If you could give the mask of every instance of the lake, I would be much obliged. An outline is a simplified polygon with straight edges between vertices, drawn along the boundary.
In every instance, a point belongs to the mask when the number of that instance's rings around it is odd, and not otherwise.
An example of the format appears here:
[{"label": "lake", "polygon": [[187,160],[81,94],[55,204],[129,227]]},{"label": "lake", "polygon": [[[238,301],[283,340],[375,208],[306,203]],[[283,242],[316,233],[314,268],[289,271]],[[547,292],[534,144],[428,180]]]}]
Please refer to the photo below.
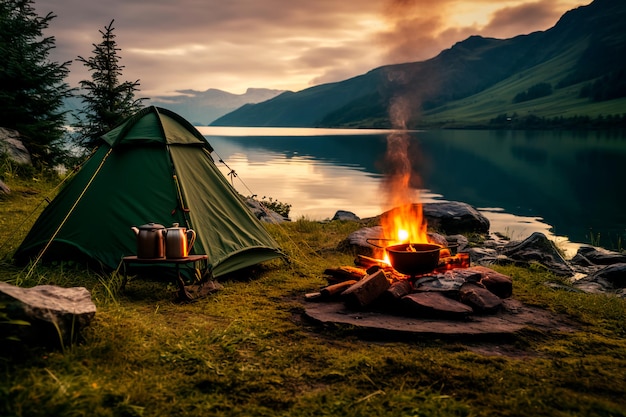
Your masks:
[{"label": "lake", "polygon": [[[491,231],[502,233],[514,239],[523,239],[537,230],[545,233],[571,255],[581,243],[594,243],[612,249],[621,248],[626,238],[626,193],[623,186],[626,163],[626,135],[614,132],[429,130],[407,132],[413,169],[419,173],[420,201],[463,201],[479,209],[491,222]],[[331,218],[337,210],[348,210],[363,218],[377,215],[388,209],[381,192],[384,176],[383,164],[389,131],[375,130],[198,127],[215,150],[213,155],[219,168],[241,194],[271,198],[292,205],[290,217],[322,220]]]}]

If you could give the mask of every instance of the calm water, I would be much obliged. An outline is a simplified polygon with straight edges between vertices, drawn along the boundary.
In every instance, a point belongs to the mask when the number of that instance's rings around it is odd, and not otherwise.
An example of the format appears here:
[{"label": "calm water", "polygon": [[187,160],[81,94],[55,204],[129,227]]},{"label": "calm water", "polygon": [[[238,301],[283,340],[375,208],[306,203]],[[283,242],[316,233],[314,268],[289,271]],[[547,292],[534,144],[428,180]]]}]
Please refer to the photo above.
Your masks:
[{"label": "calm water", "polygon": [[[626,242],[626,191],[623,185],[626,166],[626,136],[617,133],[594,132],[477,131],[438,130],[410,132],[410,151],[414,169],[419,172],[421,183],[415,186],[420,189],[422,202],[442,200],[467,202],[480,210],[491,222],[491,230],[503,233],[515,239],[525,238],[535,231],[543,231],[571,253],[577,246],[569,243],[589,243],[598,238],[602,246],[614,249]],[[270,197],[292,205],[291,219],[303,217],[313,220],[330,219],[337,210],[348,210],[363,218],[376,215],[387,209],[386,202],[381,200],[382,163],[387,147],[387,132],[372,130],[292,129],[198,127],[215,149],[214,158],[226,162],[217,164],[241,194]],[[236,176],[228,175],[231,169],[236,172]]]}]

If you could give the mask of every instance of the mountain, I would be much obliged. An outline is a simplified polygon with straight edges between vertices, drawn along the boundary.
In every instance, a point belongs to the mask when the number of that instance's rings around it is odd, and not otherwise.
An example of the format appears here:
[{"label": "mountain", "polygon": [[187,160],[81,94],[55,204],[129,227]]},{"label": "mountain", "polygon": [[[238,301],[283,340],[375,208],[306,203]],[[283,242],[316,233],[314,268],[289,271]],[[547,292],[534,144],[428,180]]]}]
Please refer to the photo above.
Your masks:
[{"label": "mountain", "polygon": [[163,107],[176,112],[195,125],[207,125],[216,119],[248,103],[257,103],[265,101],[284,92],[281,90],[277,90],[257,88],[248,88],[244,94],[234,94],[216,89],[209,89],[205,91],[187,90],[180,90],[176,96],[158,96],[150,99],[143,104]]},{"label": "mountain", "polygon": [[626,114],[626,24],[626,3],[622,0],[596,0],[589,5],[569,11],[550,29],[508,39],[498,39],[473,36],[443,51],[434,58],[424,61],[379,67],[359,76],[339,82],[321,85],[296,92],[285,92],[264,102],[245,105],[215,120],[211,125],[232,126],[345,127],[358,127],[479,126],[498,119],[509,120],[515,116],[545,118]]}]

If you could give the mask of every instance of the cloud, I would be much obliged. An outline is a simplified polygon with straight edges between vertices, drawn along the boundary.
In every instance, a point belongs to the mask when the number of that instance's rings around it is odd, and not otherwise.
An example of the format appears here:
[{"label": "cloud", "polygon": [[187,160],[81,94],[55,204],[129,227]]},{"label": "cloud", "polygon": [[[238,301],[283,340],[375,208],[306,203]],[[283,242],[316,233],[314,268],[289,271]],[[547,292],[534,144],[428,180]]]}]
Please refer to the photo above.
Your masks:
[{"label": "cloud", "polygon": [[563,9],[555,8],[555,3],[542,1],[534,1],[536,2],[523,3],[515,6],[507,7],[498,10],[492,14],[490,22],[481,31],[484,36],[490,36],[504,38],[513,37],[517,35],[526,34],[539,30],[544,30],[554,25],[563,13]]},{"label": "cloud", "polygon": [[[124,80],[140,80],[142,96],[174,94],[176,90],[217,88],[240,94],[250,87],[299,90],[318,83],[333,82],[361,74],[382,65],[427,59],[472,34],[481,34],[509,36],[546,27],[567,9],[566,5],[545,0],[526,3],[521,0],[439,0],[361,0],[357,1],[309,0],[37,0],[34,5],[40,16],[52,12],[57,15],[45,33],[56,37],[56,47],[51,56],[57,62],[73,61],[79,56],[91,57],[94,43],[102,41],[100,31],[113,19]],[[91,76],[81,64],[74,61],[68,82],[73,85]],[[465,21],[459,10],[484,21]],[[560,0],[571,4],[577,0]]]}]

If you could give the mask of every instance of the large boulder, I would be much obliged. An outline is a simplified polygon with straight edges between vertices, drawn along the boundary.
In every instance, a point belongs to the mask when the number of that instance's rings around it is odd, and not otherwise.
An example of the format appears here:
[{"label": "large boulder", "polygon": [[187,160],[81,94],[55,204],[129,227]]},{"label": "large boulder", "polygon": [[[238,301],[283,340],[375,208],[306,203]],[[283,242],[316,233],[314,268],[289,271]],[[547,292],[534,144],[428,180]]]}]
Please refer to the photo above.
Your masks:
[{"label": "large boulder", "polygon": [[343,210],[337,210],[335,214],[331,220],[334,221],[338,220],[339,221],[359,221],[360,219],[357,215],[352,212]]},{"label": "large boulder", "polygon": [[607,287],[615,289],[622,289],[626,288],[626,263],[617,263],[605,267],[601,269],[595,273],[591,275],[590,279],[594,281],[602,281],[608,284]]},{"label": "large boulder", "polygon": [[7,155],[11,160],[19,164],[25,164],[32,165],[32,161],[31,156],[21,140],[19,132],[11,129],[0,127],[0,155],[3,154]]},{"label": "large boulder", "polygon": [[610,251],[603,248],[588,246],[585,245],[580,247],[571,261],[574,264],[583,266],[600,265],[610,265],[620,263],[626,263],[626,254]]},{"label": "large boulder", "polygon": [[89,325],[96,312],[96,307],[91,298],[90,292],[84,287],[65,288],[51,285],[42,285],[29,288],[22,288],[0,281],[0,304],[4,305],[3,311],[11,321],[21,321],[30,323],[30,326],[18,326],[11,323],[0,323],[3,334],[15,335],[21,342],[49,346],[66,346],[78,340],[82,330]]},{"label": "large boulder", "polygon": [[529,263],[539,263],[557,275],[570,277],[574,275],[573,269],[563,257],[554,244],[543,233],[535,232],[523,241],[515,241],[505,245],[502,249],[502,254],[509,258],[518,262]]},{"label": "large boulder", "polygon": [[488,233],[490,226],[489,220],[476,209],[467,203],[459,202],[449,202],[436,202],[423,204],[423,213],[430,228],[437,230],[447,235],[463,234],[470,233]]},{"label": "large boulder", "polygon": [[[32,162],[30,154],[20,139],[20,135],[17,131],[0,127],[0,156],[6,155],[8,159],[19,164],[25,164],[32,165]],[[9,194],[11,190],[0,178],[0,194]]]}]

